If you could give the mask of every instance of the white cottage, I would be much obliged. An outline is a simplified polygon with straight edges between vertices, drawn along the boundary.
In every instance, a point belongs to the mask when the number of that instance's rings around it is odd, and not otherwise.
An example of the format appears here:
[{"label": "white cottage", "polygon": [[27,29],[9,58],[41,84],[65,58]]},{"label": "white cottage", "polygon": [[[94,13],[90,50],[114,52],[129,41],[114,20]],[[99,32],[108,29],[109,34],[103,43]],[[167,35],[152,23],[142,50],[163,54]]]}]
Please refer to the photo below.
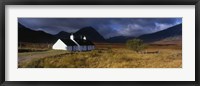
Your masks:
[{"label": "white cottage", "polygon": [[85,36],[82,38],[77,38],[75,39],[73,35],[74,34],[70,35],[70,39],[58,39],[58,41],[54,44],[52,48],[54,49],[61,50],[76,51],[87,51],[95,49],[95,47],[93,43],[91,41],[87,40]]}]

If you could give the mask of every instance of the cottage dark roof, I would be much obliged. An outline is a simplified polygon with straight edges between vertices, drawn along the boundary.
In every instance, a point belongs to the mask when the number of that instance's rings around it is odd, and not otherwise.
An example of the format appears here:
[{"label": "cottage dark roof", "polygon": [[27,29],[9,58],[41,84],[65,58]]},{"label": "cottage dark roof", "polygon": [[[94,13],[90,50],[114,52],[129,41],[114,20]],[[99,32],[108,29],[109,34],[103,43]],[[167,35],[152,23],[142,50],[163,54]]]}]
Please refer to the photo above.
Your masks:
[{"label": "cottage dark roof", "polygon": [[79,39],[75,39],[76,42],[80,45],[94,45],[91,41],[87,40]]},{"label": "cottage dark roof", "polygon": [[72,46],[77,45],[70,39],[59,39],[62,41],[67,45],[69,46],[70,45]]}]

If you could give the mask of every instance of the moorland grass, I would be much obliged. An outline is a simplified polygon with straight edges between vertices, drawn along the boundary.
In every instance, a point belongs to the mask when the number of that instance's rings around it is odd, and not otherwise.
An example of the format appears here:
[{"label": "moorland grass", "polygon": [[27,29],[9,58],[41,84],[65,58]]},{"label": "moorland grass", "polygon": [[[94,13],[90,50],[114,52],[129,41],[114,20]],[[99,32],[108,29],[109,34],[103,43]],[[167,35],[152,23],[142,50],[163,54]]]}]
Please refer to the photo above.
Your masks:
[{"label": "moorland grass", "polygon": [[[27,61],[19,62],[18,67],[21,68],[181,68],[182,66],[182,51],[179,49],[159,49],[160,53],[154,54],[143,54],[137,53],[131,50],[124,48],[108,48],[110,49],[106,49],[100,50],[100,49],[84,52],[77,52],[62,54],[60,55],[58,54],[46,56],[45,58],[34,58],[29,61]],[[67,52],[65,51],[61,51],[51,50],[51,53],[48,54],[56,53],[61,52]],[[158,50],[156,49],[146,49],[149,50]],[[25,54],[19,54],[19,58],[20,56]]]}]

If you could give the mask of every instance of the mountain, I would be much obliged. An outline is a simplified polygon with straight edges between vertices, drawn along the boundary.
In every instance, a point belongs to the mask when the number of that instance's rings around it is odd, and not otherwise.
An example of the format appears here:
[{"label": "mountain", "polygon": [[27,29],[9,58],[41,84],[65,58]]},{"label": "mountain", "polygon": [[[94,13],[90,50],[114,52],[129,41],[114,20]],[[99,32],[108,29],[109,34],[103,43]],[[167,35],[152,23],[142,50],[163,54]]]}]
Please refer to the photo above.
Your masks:
[{"label": "mountain", "polygon": [[182,36],[177,36],[173,37],[169,37],[165,39],[158,41],[152,43],[154,44],[182,44]]},{"label": "mountain", "polygon": [[25,42],[40,43],[52,43],[56,41],[57,40],[53,35],[46,33],[42,31],[37,31],[31,30],[31,29],[26,27],[23,25],[19,23],[18,24],[18,41],[21,42]]},{"label": "mountain", "polygon": [[[70,38],[70,36],[71,34],[67,32],[63,31],[59,32],[58,34],[54,35],[49,34],[42,31],[38,31],[32,30],[31,29],[26,27],[19,23],[18,24],[18,30],[19,38],[19,42],[26,42],[41,43],[53,43],[59,38]],[[106,42],[106,41],[103,36],[102,36],[92,27],[85,27],[83,28],[82,28],[78,31],[74,33],[75,38],[86,36],[86,38],[94,42]]]},{"label": "mountain", "polygon": [[[53,43],[59,38],[68,38],[70,37],[70,33],[62,31],[55,35],[53,35],[46,33],[42,31],[37,31],[31,30],[31,29],[26,27],[19,23],[18,24],[18,34],[19,42],[23,42],[48,43]],[[172,27],[168,28],[164,30],[149,34],[145,34],[141,36],[137,37],[138,38],[143,40],[144,42],[149,43],[155,42],[159,43],[174,42],[181,43],[182,41],[182,24],[179,24]],[[102,42],[119,43],[124,43],[128,40],[130,39],[134,39],[136,37],[120,36],[116,36],[105,40],[103,36],[92,27],[88,26],[90,27],[86,27],[82,28],[81,29],[74,33],[75,38],[86,36],[86,38],[92,41],[93,42]]]},{"label": "mountain", "polygon": [[181,43],[182,41],[182,24],[177,24],[179,25],[176,25],[172,27],[168,28],[164,30],[149,34],[147,34],[137,37],[120,36],[118,36],[112,37],[106,40],[109,42],[112,43],[124,43],[128,40],[136,38],[141,39],[145,42],[148,43],[152,42],[157,43]]},{"label": "mountain", "polygon": [[55,35],[55,37],[60,38],[70,38],[70,36],[71,34],[67,32],[63,31],[59,32],[59,33]]},{"label": "mountain", "polygon": [[103,36],[102,37],[100,33],[99,35],[99,31],[98,33],[93,27],[86,27],[82,28],[75,33],[74,32],[75,37],[79,37],[85,35],[83,36],[87,36],[85,37],[91,41],[96,42],[106,42],[106,41]]},{"label": "mountain", "polygon": [[112,43],[124,43],[128,40],[130,39],[134,39],[135,37],[121,36],[114,36],[116,37],[112,37],[106,40],[109,42]]},{"label": "mountain", "polygon": [[139,37],[138,38],[143,40],[145,42],[154,42],[164,40],[166,40],[171,41],[169,40],[173,41],[174,39],[178,40],[182,40],[182,24],[178,24],[178,25],[173,26],[164,30],[149,34],[146,34]]}]

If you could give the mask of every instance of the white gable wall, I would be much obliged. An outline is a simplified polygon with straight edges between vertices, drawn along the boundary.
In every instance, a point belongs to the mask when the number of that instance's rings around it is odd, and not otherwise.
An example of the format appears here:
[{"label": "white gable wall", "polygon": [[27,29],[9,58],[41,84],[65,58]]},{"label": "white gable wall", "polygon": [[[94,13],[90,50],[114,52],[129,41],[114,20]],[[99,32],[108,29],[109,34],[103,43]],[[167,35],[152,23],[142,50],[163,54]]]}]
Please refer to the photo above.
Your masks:
[{"label": "white gable wall", "polygon": [[66,46],[64,42],[62,42],[59,38],[58,40],[52,47],[53,49],[62,50],[67,50],[67,44]]}]

